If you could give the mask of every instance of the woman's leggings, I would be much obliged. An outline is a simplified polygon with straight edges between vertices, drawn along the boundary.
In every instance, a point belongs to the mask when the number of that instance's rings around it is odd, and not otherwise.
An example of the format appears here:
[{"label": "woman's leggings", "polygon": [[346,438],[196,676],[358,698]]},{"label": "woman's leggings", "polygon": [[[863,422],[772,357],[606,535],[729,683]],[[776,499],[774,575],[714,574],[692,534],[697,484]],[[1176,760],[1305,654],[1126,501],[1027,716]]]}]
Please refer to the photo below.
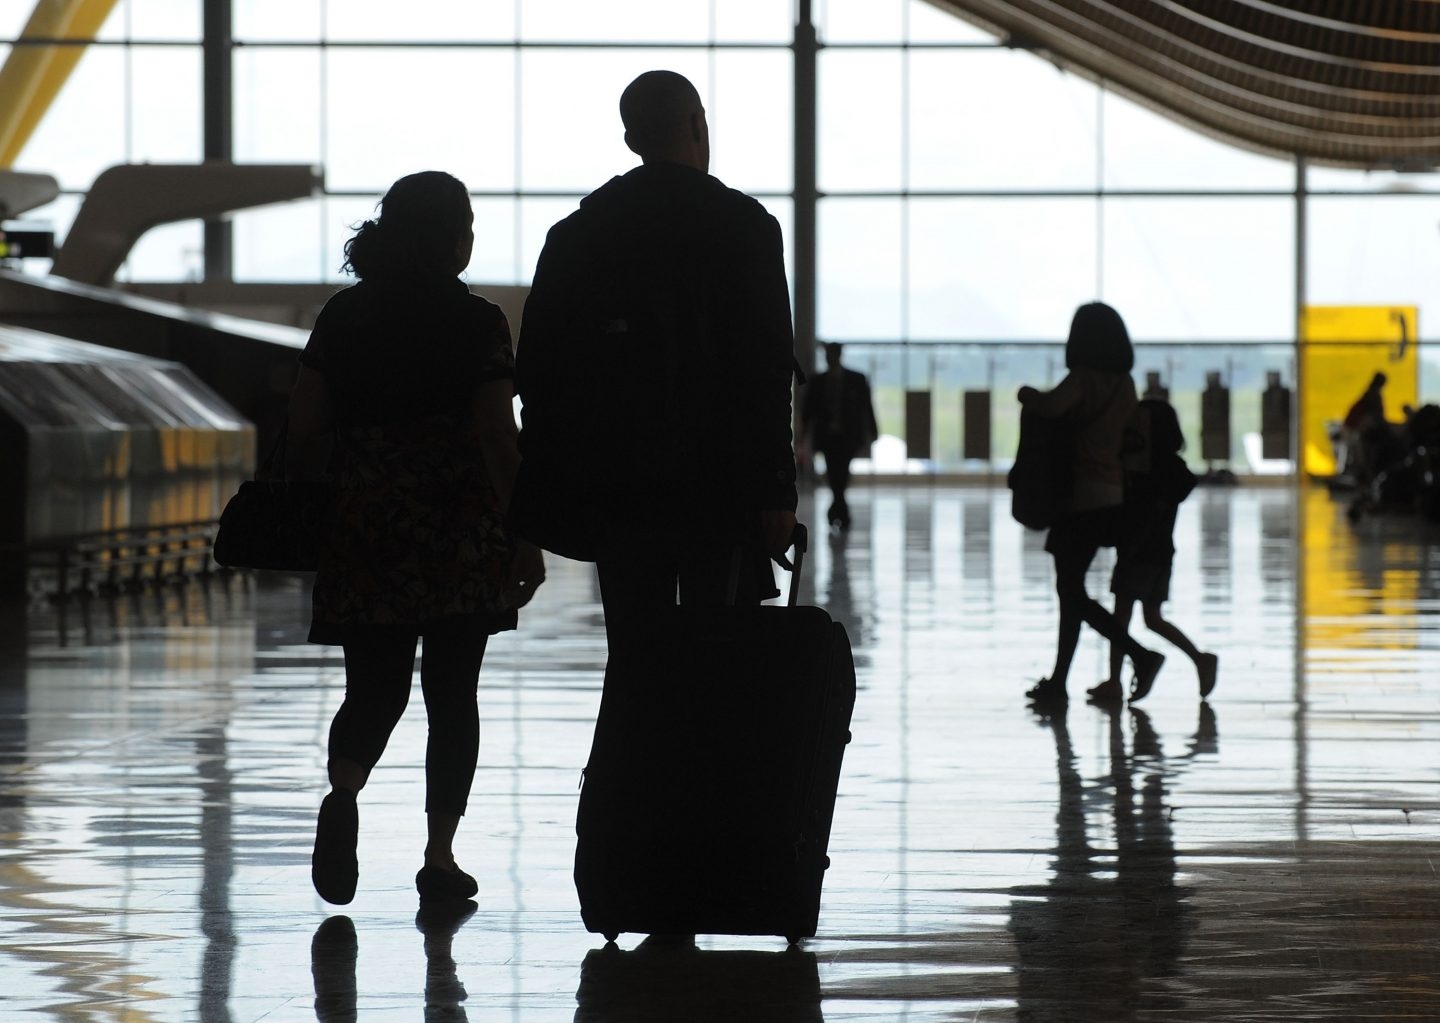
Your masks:
[{"label": "woman's leggings", "polygon": [[1085,529],[1064,534],[1052,548],[1056,573],[1056,587],[1059,606],[1059,633],[1056,666],[1051,678],[1063,684],[1068,673],[1078,642],[1082,623],[1088,624],[1108,640],[1117,644],[1132,658],[1145,653],[1145,648],[1128,634],[1127,629],[1102,605],[1089,596],[1085,588],[1086,574],[1100,545]]},{"label": "woman's leggings", "polygon": [[[478,677],[488,637],[469,619],[424,626],[420,680],[429,726],[425,768],[427,813],[461,816],[465,811],[478,760],[479,724],[477,701]],[[331,724],[328,751],[331,760],[346,759],[360,764],[368,773],[378,762],[409,700],[418,635],[381,627],[372,633],[344,644],[346,695]]]}]

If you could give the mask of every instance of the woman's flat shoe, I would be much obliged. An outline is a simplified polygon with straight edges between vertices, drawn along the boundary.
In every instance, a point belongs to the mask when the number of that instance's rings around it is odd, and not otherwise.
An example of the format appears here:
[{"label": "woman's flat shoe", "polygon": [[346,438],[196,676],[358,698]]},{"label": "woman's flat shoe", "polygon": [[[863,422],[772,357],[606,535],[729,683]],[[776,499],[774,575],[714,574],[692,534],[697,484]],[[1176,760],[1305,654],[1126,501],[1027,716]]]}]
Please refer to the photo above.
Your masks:
[{"label": "woman's flat shoe", "polygon": [[1199,676],[1199,691],[1202,699],[1206,698],[1215,688],[1218,678],[1218,654],[1207,652],[1201,654],[1197,667]]},{"label": "woman's flat shoe", "polygon": [[358,839],[358,811],[354,793],[337,789],[328,794],[322,802],[317,819],[315,842],[312,857],[312,882],[316,891],[325,901],[337,905],[345,905],[353,901],[358,881],[357,843]]},{"label": "woman's flat shoe", "polygon": [[415,881],[421,904],[460,902],[471,898],[478,893],[478,884],[473,877],[463,872],[457,867],[452,870],[431,866],[425,866],[417,873]]},{"label": "woman's flat shoe", "polygon": [[1118,704],[1124,701],[1124,688],[1118,679],[1110,678],[1087,690],[1088,699],[1092,702],[1106,704]]},{"label": "woman's flat shoe", "polygon": [[1068,697],[1064,687],[1053,682],[1049,678],[1039,680],[1037,684],[1026,692],[1026,698],[1029,702],[1039,705],[1049,705],[1062,704],[1068,702]]},{"label": "woman's flat shoe", "polygon": [[1150,692],[1166,657],[1157,651],[1146,651],[1136,663],[1136,671],[1132,683],[1129,698],[1131,703],[1141,700]]}]

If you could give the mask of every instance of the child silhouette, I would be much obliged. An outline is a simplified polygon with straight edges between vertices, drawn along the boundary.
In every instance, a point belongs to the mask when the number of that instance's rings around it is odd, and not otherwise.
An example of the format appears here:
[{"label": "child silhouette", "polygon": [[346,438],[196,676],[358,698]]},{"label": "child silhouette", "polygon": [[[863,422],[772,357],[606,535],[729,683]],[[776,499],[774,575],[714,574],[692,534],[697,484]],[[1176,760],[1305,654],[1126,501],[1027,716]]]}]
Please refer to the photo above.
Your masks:
[{"label": "child silhouette", "polygon": [[[1163,616],[1162,607],[1167,599],[1175,550],[1173,532],[1179,505],[1194,488],[1195,478],[1179,454],[1186,444],[1173,406],[1160,398],[1139,401],[1133,422],[1139,450],[1127,454],[1124,511],[1126,523],[1125,538],[1118,546],[1111,586],[1115,599],[1114,615],[1122,627],[1128,627],[1134,604],[1140,603],[1147,628],[1172,643],[1192,660],[1198,673],[1200,696],[1205,699],[1213,690],[1217,681],[1218,655],[1200,651],[1181,629]],[[1125,651],[1112,643],[1110,655],[1110,678],[1089,691],[1092,700],[1115,701],[1123,695],[1119,678]],[[1132,703],[1147,696],[1154,679],[1137,676],[1128,695]]]}]

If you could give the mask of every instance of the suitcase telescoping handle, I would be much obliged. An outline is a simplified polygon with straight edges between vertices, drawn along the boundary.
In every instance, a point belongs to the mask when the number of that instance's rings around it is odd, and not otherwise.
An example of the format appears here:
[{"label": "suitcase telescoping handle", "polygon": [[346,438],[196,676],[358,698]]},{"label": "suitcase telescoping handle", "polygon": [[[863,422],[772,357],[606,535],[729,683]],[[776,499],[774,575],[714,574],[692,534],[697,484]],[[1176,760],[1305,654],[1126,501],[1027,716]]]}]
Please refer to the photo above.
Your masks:
[{"label": "suitcase telescoping handle", "polygon": [[808,547],[808,529],[803,523],[797,522],[792,535],[792,544],[795,552],[790,573],[790,581],[787,602],[787,606],[796,606],[804,560]]},{"label": "suitcase telescoping handle", "polygon": [[[805,555],[808,549],[808,528],[802,523],[797,522],[792,533],[791,544],[795,552],[790,568],[790,581],[786,606],[795,606],[797,602],[802,569]],[[744,552],[742,547],[737,544],[732,555],[725,602],[728,607],[736,604]]]}]

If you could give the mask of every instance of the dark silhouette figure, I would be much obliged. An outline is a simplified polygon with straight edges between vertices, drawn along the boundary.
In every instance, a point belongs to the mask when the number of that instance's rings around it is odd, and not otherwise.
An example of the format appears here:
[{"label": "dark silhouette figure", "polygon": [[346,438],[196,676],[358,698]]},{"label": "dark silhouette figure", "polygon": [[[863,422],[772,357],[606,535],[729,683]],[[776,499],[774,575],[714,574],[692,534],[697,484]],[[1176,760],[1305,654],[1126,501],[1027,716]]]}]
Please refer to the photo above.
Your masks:
[{"label": "dark silhouette figure", "polygon": [[[1136,708],[1130,711],[1133,732],[1128,752],[1119,710],[1109,709],[1110,773],[1087,789],[1074,753],[1062,708],[1046,719],[1055,736],[1059,789],[1054,875],[1047,885],[1015,888],[1010,923],[1019,956],[1017,982],[1018,1020],[1027,1021],[1065,1020],[1071,1023],[1114,1023],[1147,1018],[1175,1007],[1164,987],[1151,982],[1175,975],[1195,922],[1183,888],[1176,883],[1176,853],[1166,786],[1174,772],[1146,715]],[[1097,848],[1091,836],[1103,830],[1087,818],[1109,791],[1115,849]],[[1214,717],[1204,705],[1190,755],[1214,750]]]},{"label": "dark silhouette figure", "polygon": [[626,142],[644,163],[591,193],[576,212],[552,227],[536,267],[517,350],[517,389],[523,401],[522,464],[512,521],[521,533],[548,550],[596,562],[611,647],[635,611],[675,604],[677,584],[681,603],[719,604],[725,599],[737,544],[745,553],[736,585],[738,603],[754,603],[775,592],[768,558],[782,560],[793,533],[796,490],[790,423],[793,339],[779,225],[758,202],[710,177],[708,127],[700,98],[689,81],[671,71],[650,71],[630,83],[619,101]]},{"label": "dark silhouette figure", "polygon": [[333,296],[317,318],[291,399],[288,467],[292,475],[334,478],[333,525],[324,543],[314,587],[310,641],[344,646],[347,692],[330,730],[328,772],[332,788],[320,810],[311,872],[316,889],[329,903],[351,902],[357,881],[357,797],[408,702],[418,638],[424,636],[421,681],[430,728],[426,762],[428,845],[416,883],[422,901],[467,899],[478,887],[453,861],[452,838],[467,803],[478,754],[477,678],[489,634],[516,627],[516,614],[545,576],[538,549],[514,539],[504,523],[518,460],[512,402],[513,359],[507,324],[498,307],[472,294],[456,276],[468,263],[474,240],[469,195],[461,182],[442,172],[426,172],[399,179],[382,200],[380,219],[366,221],[346,246],[347,266],[361,282]]},{"label": "dark silhouette figure", "polygon": [[1085,575],[1100,546],[1115,546],[1123,527],[1123,472],[1121,457],[1126,428],[1138,402],[1130,373],[1135,359],[1128,332],[1117,311],[1099,302],[1081,306],[1073,318],[1066,347],[1067,376],[1047,393],[1025,385],[1017,397],[1027,413],[1061,421],[1074,446],[1070,461],[1073,483],[1066,509],[1050,529],[1044,547],[1054,558],[1059,609],[1059,634],[1054,669],[1026,694],[1030,700],[1044,705],[1066,701],[1066,682],[1083,621],[1124,651],[1135,664],[1137,686],[1148,692],[1165,657],[1140,645],[1111,613],[1090,596],[1085,588]]},{"label": "dark silhouette figure", "polygon": [[1357,443],[1363,452],[1362,461],[1369,480],[1363,480],[1355,473],[1355,482],[1362,483],[1347,510],[1347,515],[1353,523],[1368,512],[1391,511],[1418,511],[1432,520],[1437,518],[1440,471],[1440,407],[1430,404],[1415,408],[1407,404],[1401,408],[1405,418],[1399,425],[1383,421],[1361,434]]},{"label": "dark silhouette figure", "polygon": [[1340,434],[1344,445],[1345,463],[1341,469],[1341,475],[1362,487],[1370,482],[1385,466],[1395,447],[1395,432],[1386,419],[1383,390],[1388,378],[1383,372],[1376,372],[1366,388],[1348,409],[1340,427]]},{"label": "dark silhouette figure", "polygon": [[[1168,599],[1175,548],[1173,534],[1178,508],[1195,486],[1195,477],[1179,454],[1186,444],[1175,410],[1168,402],[1148,399],[1140,401],[1135,424],[1145,446],[1127,458],[1125,489],[1125,524],[1110,587],[1115,597],[1115,617],[1122,626],[1128,628],[1135,602],[1141,605],[1146,627],[1178,647],[1196,666],[1201,698],[1207,697],[1217,684],[1218,654],[1200,651],[1181,629],[1163,616],[1163,605]],[[1119,700],[1122,696],[1120,677],[1125,651],[1117,644],[1111,644],[1110,677],[1090,692],[1094,699]],[[1150,687],[1139,688],[1138,684],[1130,693],[1131,702],[1144,698]]]},{"label": "dark silhouette figure", "polygon": [[834,498],[827,514],[827,522],[843,530],[849,528],[851,517],[845,495],[850,481],[850,461],[861,455],[879,436],[868,379],[862,373],[842,367],[842,344],[830,343],[825,345],[827,369],[808,383],[803,404],[800,433],[812,449],[825,457],[827,482]]}]

